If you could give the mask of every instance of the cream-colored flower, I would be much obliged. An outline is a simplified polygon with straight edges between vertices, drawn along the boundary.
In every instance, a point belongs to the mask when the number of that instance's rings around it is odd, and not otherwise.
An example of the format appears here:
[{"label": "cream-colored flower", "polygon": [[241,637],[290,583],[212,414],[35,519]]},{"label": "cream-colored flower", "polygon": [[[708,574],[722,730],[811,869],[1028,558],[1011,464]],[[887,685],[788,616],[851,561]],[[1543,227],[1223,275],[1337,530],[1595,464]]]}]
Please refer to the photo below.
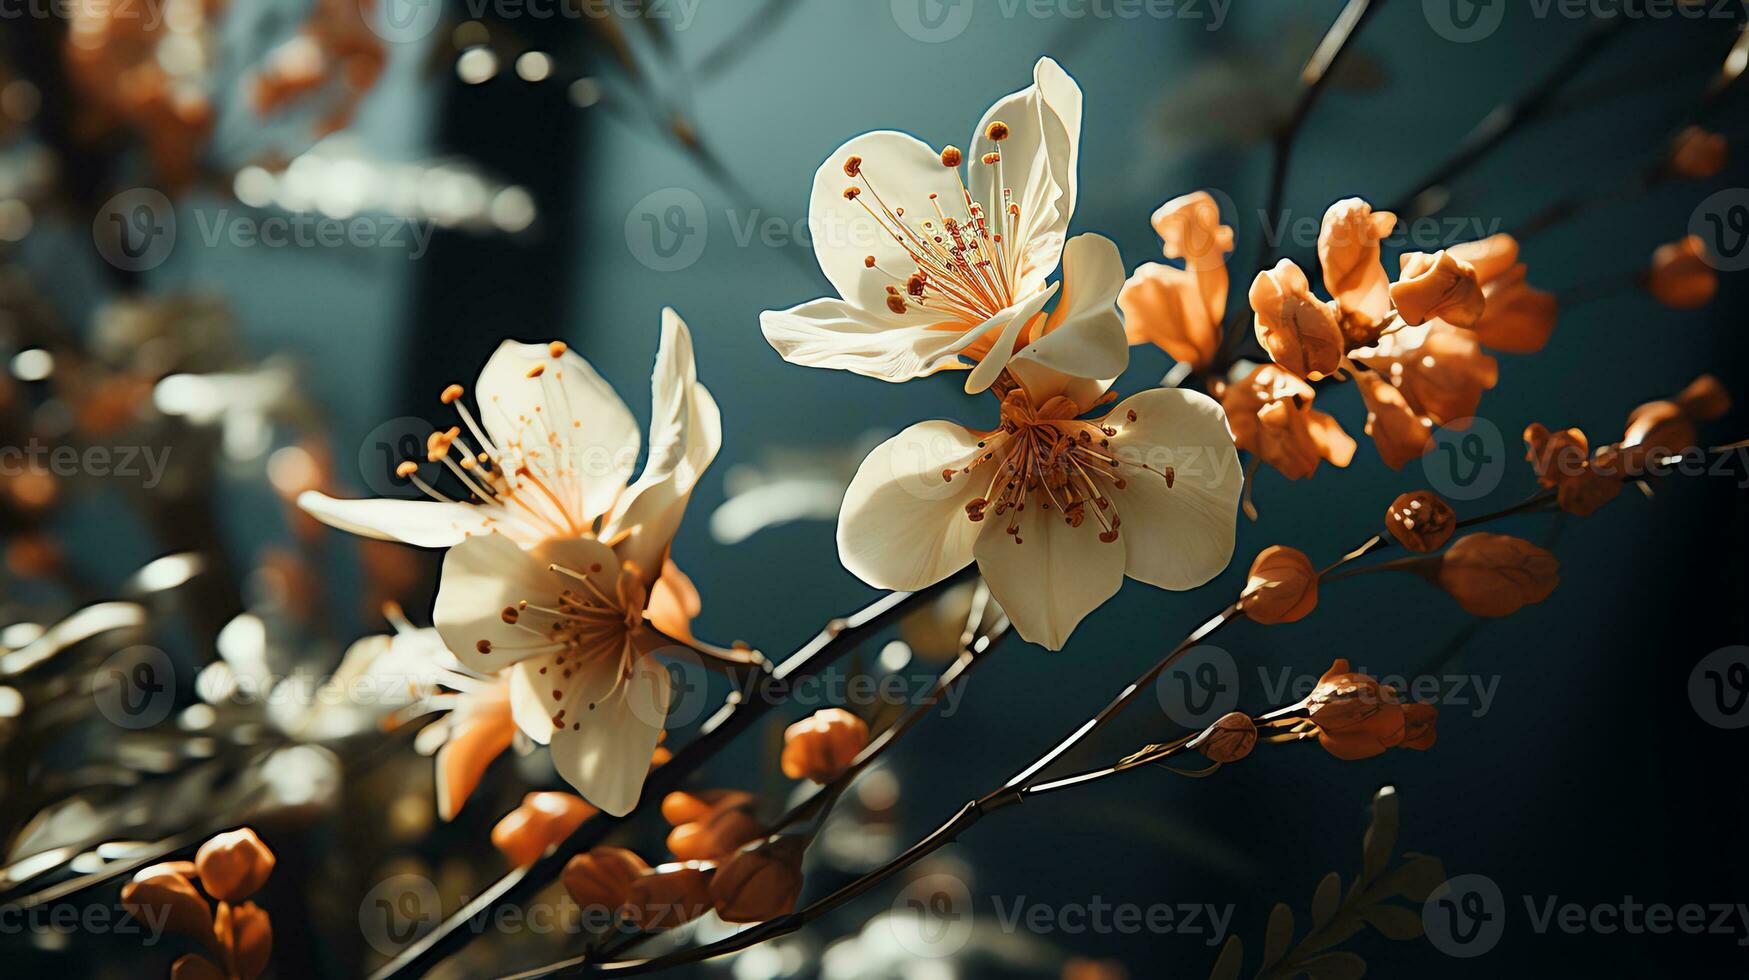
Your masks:
[{"label": "cream-colored flower", "polygon": [[[978,361],[965,383],[968,393],[988,389],[1017,352],[1060,370],[1089,370],[1099,377],[1116,377],[1127,364],[1127,345],[1102,343],[1125,272],[1114,245],[1098,235],[1066,236],[1076,201],[1082,94],[1075,81],[1047,57],[1035,64],[1034,84],[996,102],[979,122],[966,152],[951,146],[938,151],[904,132],[878,131],[855,137],[837,150],[818,168],[808,213],[817,261],[838,295],[761,315],[764,336],[787,361],[808,366],[842,369],[888,381],[901,381]],[[1061,322],[1062,336],[1051,344],[1038,343],[1043,310],[1060,286],[1078,314]],[[1049,282],[1060,262],[1065,266],[1062,284]]]},{"label": "cream-colored flower", "polygon": [[838,528],[839,556],[849,570],[876,587],[913,591],[940,580],[973,561],[1023,638],[1059,650],[1082,618],[1117,592],[1125,575],[1162,588],[1184,590],[1199,586],[1221,571],[1231,559],[1242,472],[1220,404],[1199,393],[1166,388],[1145,391],[1120,402],[1100,417],[1083,417],[1106,399],[1107,382],[1016,362],[1016,384],[1004,390],[999,427],[984,433],[941,420],[911,426],[870,453],[847,491]]},{"label": "cream-colored flower", "polygon": [[659,595],[669,547],[693,487],[721,445],[720,415],[708,391],[697,382],[689,333],[678,316],[667,310],[653,380],[649,462],[636,482],[614,497],[613,509],[600,518],[600,533],[551,536],[529,547],[503,532],[472,535],[446,553],[434,615],[436,629],[465,666],[485,674],[509,670],[510,707],[517,727],[534,741],[550,745],[556,769],[590,802],[616,817],[635,807],[669,708],[670,677],[652,654],[672,642],[662,631],[661,614],[686,602],[664,602]]}]

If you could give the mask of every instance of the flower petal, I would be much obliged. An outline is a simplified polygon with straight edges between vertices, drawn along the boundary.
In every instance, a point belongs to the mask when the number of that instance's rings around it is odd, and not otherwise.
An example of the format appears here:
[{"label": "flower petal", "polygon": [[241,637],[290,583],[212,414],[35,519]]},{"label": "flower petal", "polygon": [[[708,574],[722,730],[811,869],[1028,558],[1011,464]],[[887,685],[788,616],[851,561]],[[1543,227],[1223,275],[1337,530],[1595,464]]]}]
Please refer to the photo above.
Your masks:
[{"label": "flower petal", "polygon": [[1019,303],[1004,309],[975,330],[977,337],[995,333],[996,337],[989,349],[968,376],[964,388],[967,394],[976,394],[988,389],[996,380],[1012,358],[1015,346],[1023,332],[1057,291],[1061,283],[1052,283],[1045,288]]},{"label": "flower petal", "polygon": [[[1027,250],[1020,261],[1020,293],[1041,285],[1056,269],[1077,199],[1078,148],[1082,116],[1082,93],[1078,85],[1052,58],[1041,58],[1034,67],[1034,84],[996,102],[981,119],[973,135],[969,160],[979,161],[990,152],[1002,153],[1002,176],[1021,209],[1018,240]],[[993,216],[1005,213],[996,168],[979,164],[970,167],[971,191]],[[989,125],[998,120],[1008,125],[1009,135],[999,143],[988,138]]]},{"label": "flower petal", "polygon": [[419,547],[440,548],[453,546],[470,535],[478,535],[496,529],[519,539],[528,539],[533,533],[517,520],[489,518],[487,509],[474,505],[426,500],[368,499],[337,499],[315,491],[305,491],[296,499],[300,508],[325,524],[338,529],[376,539],[397,541]]},{"label": "flower petal", "polygon": [[1011,367],[1019,374],[1021,363],[1038,366],[1072,378],[1097,379],[1117,378],[1129,364],[1128,340],[1114,304],[1125,283],[1125,272],[1118,248],[1111,240],[1096,234],[1082,234],[1068,241],[1064,256],[1063,296],[1046,322],[1042,336],[1015,355]]},{"label": "flower petal", "polygon": [[437,754],[435,760],[437,808],[444,821],[453,820],[482,778],[489,765],[511,744],[515,728],[506,704],[501,710],[476,713],[461,721]]},{"label": "flower petal", "polygon": [[557,608],[562,592],[576,583],[574,579],[549,568],[553,563],[587,576],[606,595],[616,594],[619,560],[609,547],[592,538],[554,539],[526,551],[506,537],[495,533],[469,538],[446,553],[433,615],[434,625],[449,648],[469,669],[492,674],[520,660],[549,651],[541,649],[541,637],[526,623],[516,624],[505,622],[504,611],[524,602],[549,608]]},{"label": "flower petal", "polygon": [[861,310],[839,299],[814,300],[786,310],[762,312],[760,320],[764,337],[785,360],[798,365],[843,370],[889,382],[903,381],[948,369],[965,367],[956,354],[980,334],[982,327],[950,320],[932,323],[925,319],[914,325],[899,325]]},{"label": "flower petal", "polygon": [[916,424],[876,447],[862,463],[845,494],[837,530],[839,557],[847,569],[869,584],[883,589],[914,590],[934,583],[969,563],[981,525],[969,519],[964,507],[986,487],[972,475],[954,473],[952,480],[943,480],[943,471],[965,466],[979,450],[980,434],[943,420]]},{"label": "flower petal", "polygon": [[1119,430],[1110,442],[1120,458],[1146,464],[1159,471],[1171,466],[1174,475],[1170,488],[1162,477],[1125,466],[1126,489],[1113,491],[1123,536],[1128,537],[1127,575],[1164,589],[1187,590],[1204,584],[1227,567],[1234,551],[1236,514],[1244,476],[1220,403],[1197,392],[1163,387],[1139,393],[1117,405],[1106,421]]},{"label": "flower petal", "polygon": [[562,501],[570,519],[580,527],[608,510],[625,485],[638,459],[639,433],[634,417],[610,386],[581,357],[568,350],[553,358],[551,345],[522,343],[506,340],[490,358],[478,378],[475,392],[482,424],[500,451],[523,459]]},{"label": "flower petal", "polygon": [[698,383],[691,335],[685,323],[673,309],[664,309],[661,341],[652,375],[652,410],[649,459],[635,484],[629,489],[607,525],[608,535],[629,530],[632,536],[616,548],[620,557],[639,567],[646,588],[660,575],[667,550],[681,521],[689,495],[722,446],[721,412],[707,389]]},{"label": "flower petal", "polygon": [[[661,734],[670,698],[670,678],[666,669],[650,655],[636,656],[631,673],[612,694],[597,700],[592,708],[580,705],[572,710],[574,721],[554,733],[551,745],[553,761],[559,773],[591,803],[613,816],[624,816],[636,806]],[[611,681],[612,671],[604,671]]]},{"label": "flower petal", "polygon": [[[842,299],[873,321],[898,326],[924,326],[941,320],[941,315],[912,302],[904,313],[894,313],[887,305],[887,287],[916,268],[915,261],[887,227],[873,216],[888,208],[905,210],[904,222],[920,235],[923,216],[933,217],[930,194],[949,203],[963,201],[960,178],[941,162],[939,152],[906,133],[876,130],[850,139],[824,161],[816,172],[809,205],[809,229],[819,267]],[[846,174],[846,163],[853,157],[861,157],[860,176]],[[855,200],[845,198],[846,189],[854,187],[861,192]],[[866,260],[872,255],[876,261],[871,267]]]},{"label": "flower petal", "polygon": [[549,674],[557,659],[552,653],[528,658],[516,663],[509,671],[509,688],[511,713],[517,729],[537,744],[547,745],[553,736],[552,710],[549,706],[551,684],[542,683],[543,667]]},{"label": "flower petal", "polygon": [[[1118,591],[1123,581],[1127,546],[1121,533],[1115,541],[1101,541],[1099,527],[1091,519],[1078,527],[1070,526],[1056,509],[1046,510],[1029,498],[1027,506],[1010,517],[990,515],[973,548],[981,573],[1022,638],[1052,650],[1060,650],[1079,621]],[[1006,533],[1010,524],[1019,524],[1018,536]]]}]

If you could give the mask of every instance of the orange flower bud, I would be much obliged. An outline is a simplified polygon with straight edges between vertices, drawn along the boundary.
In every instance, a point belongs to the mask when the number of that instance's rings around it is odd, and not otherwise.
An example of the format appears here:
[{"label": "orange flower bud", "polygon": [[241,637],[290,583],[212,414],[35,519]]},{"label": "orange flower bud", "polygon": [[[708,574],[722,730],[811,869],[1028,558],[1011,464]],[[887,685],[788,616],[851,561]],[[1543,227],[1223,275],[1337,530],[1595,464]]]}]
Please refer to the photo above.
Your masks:
[{"label": "orange flower bud", "polygon": [[1623,480],[1617,476],[1600,473],[1587,466],[1580,475],[1562,484],[1557,491],[1557,503],[1564,512],[1581,517],[1589,516],[1602,506],[1619,496],[1624,486]]},{"label": "orange flower bud", "polygon": [[652,932],[675,928],[698,917],[711,910],[710,869],[689,863],[680,865],[666,865],[661,869],[648,872],[631,882],[624,914],[641,930]]},{"label": "orange flower bud", "polygon": [[1313,297],[1307,277],[1291,260],[1283,259],[1272,269],[1259,273],[1250,288],[1249,301],[1255,315],[1255,330],[1259,341],[1275,362],[1299,377],[1314,381],[1334,373],[1340,364],[1346,344],[1335,314],[1329,305]]},{"label": "orange flower bud", "polygon": [[1406,463],[1423,455],[1432,448],[1431,420],[1414,412],[1401,392],[1375,372],[1364,371],[1355,374],[1355,381],[1368,410],[1365,432],[1373,438],[1386,465],[1393,469],[1399,469]]},{"label": "orange flower bud", "polygon": [[1227,714],[1218,719],[1188,745],[1215,763],[1230,763],[1240,761],[1252,753],[1258,737],[1255,721],[1244,713],[1235,711]]},{"label": "orange flower bud", "polygon": [[1728,160],[1728,143],[1724,136],[1697,126],[1691,125],[1678,134],[1672,144],[1669,160],[1670,170],[1678,176],[1689,179],[1703,180],[1712,178],[1722,171]]},{"label": "orange flower bud", "polygon": [[719,866],[710,883],[710,894],[718,915],[727,922],[746,923],[767,921],[792,911],[799,897],[803,882],[801,863],[809,842],[800,836],[781,836],[745,847]]},{"label": "orange flower bud", "polygon": [[1220,306],[1213,311],[1218,318],[1225,306],[1225,257],[1234,249],[1234,230],[1222,223],[1218,204],[1208,192],[1198,191],[1171,200],[1160,206],[1151,217],[1151,225],[1163,241],[1163,255],[1168,258],[1184,260],[1186,270],[1196,273],[1221,271]]},{"label": "orange flower bud", "polygon": [[1716,293],[1718,284],[1717,272],[1707,259],[1703,240],[1692,235],[1681,240],[1663,245],[1655,250],[1646,282],[1647,288],[1658,301],[1668,307],[1681,310],[1694,309],[1706,305]]},{"label": "orange flower bud", "polygon": [[207,941],[212,934],[213,914],[207,900],[201,896],[189,878],[175,871],[161,870],[162,865],[140,871],[121,891],[121,903],[129,914],[149,927]]},{"label": "orange flower bud", "polygon": [[781,759],[782,771],[791,779],[806,778],[821,784],[828,783],[844,772],[869,742],[869,731],[866,722],[842,708],[827,708],[789,726],[785,732],[785,744]]},{"label": "orange flower bud", "polygon": [[171,970],[171,980],[229,980],[224,971],[205,958],[197,954],[185,954],[173,962]]},{"label": "orange flower bud", "polygon": [[1367,202],[1359,198],[1350,198],[1334,203],[1323,217],[1317,247],[1321,271],[1326,288],[1337,304],[1371,322],[1380,322],[1388,316],[1391,306],[1389,277],[1380,259],[1380,241],[1390,234],[1396,223],[1396,216],[1389,212],[1374,212]]},{"label": "orange flower bud", "polygon": [[1434,704],[1412,703],[1403,705],[1405,732],[1400,748],[1424,751],[1432,747],[1436,740],[1436,725],[1438,710]]},{"label": "orange flower bud", "polygon": [[1273,364],[1260,365],[1246,379],[1227,385],[1220,397],[1238,448],[1253,453],[1291,480],[1312,476],[1323,460],[1344,468],[1351,461],[1356,445],[1332,416],[1311,407],[1315,392],[1307,383]]},{"label": "orange flower bud", "polygon": [[1222,336],[1220,314],[1210,314],[1210,304],[1200,292],[1197,275],[1160,263],[1146,263],[1136,269],[1119,294],[1118,305],[1123,314],[1126,334],[1130,344],[1151,343],[1163,349],[1176,360],[1200,370],[1208,366],[1218,352]]},{"label": "orange flower bud", "polygon": [[667,836],[667,847],[680,861],[712,861],[729,854],[749,842],[766,835],[766,829],[755,816],[752,799],[744,794],[734,794],[712,808],[705,818],[676,825]]},{"label": "orange flower bud", "polygon": [[598,846],[586,853],[574,856],[566,864],[561,875],[561,881],[566,891],[579,906],[585,909],[606,909],[617,915],[629,899],[632,883],[651,871],[648,864],[634,852],[619,847]]},{"label": "orange flower bud", "polygon": [[521,867],[533,864],[548,848],[564,840],[584,822],[599,811],[578,796],[562,792],[534,792],[525,795],[522,804],[504,816],[491,831],[492,844],[501,851],[512,866]]},{"label": "orange flower bud", "polygon": [[204,890],[215,898],[227,902],[236,902],[253,895],[267,880],[275,867],[275,857],[251,828],[241,828],[214,837],[201,846],[195,857],[195,864]]},{"label": "orange flower bud", "polygon": [[1371,355],[1356,355],[1356,359],[1379,372],[1401,391],[1410,409],[1437,425],[1449,425],[1472,417],[1478,409],[1483,391],[1494,387],[1498,380],[1498,360],[1483,352],[1473,332],[1437,321],[1414,333],[1387,336]]},{"label": "orange flower bud", "polygon": [[1681,392],[1674,399],[1685,416],[1694,421],[1712,421],[1722,416],[1730,410],[1732,402],[1729,393],[1714,375],[1706,374],[1695,379]]},{"label": "orange flower bud", "polygon": [[224,951],[229,971],[237,980],[254,980],[266,970],[272,951],[272,927],[267,913],[251,902],[235,905],[221,901],[215,919],[213,930],[215,940]]},{"label": "orange flower bud", "polygon": [[1518,258],[1520,249],[1518,241],[1510,234],[1498,233],[1483,239],[1454,245],[1448,251],[1452,257],[1470,264],[1476,271],[1478,282],[1485,286],[1507,274],[1515,268],[1521,268]]},{"label": "orange flower bud", "polygon": [[1527,445],[1527,459],[1537,474],[1539,483],[1545,487],[1555,487],[1579,476],[1586,470],[1590,457],[1589,441],[1583,432],[1575,427],[1555,432],[1539,423],[1533,423],[1524,430],[1523,437]]},{"label": "orange flower bud", "polygon": [[1317,727],[1320,745],[1340,760],[1358,760],[1378,755],[1402,742],[1405,730],[1404,712],[1394,689],[1367,675],[1350,671],[1348,660],[1338,659],[1320,679],[1304,703],[1310,719]]},{"label": "orange flower bud", "polygon": [[1318,574],[1307,556],[1295,549],[1274,544],[1259,553],[1252,564],[1247,585],[1241,596],[1239,604],[1248,617],[1261,624],[1270,625],[1297,621],[1310,613],[1317,605]]},{"label": "orange flower bud", "polygon": [[1387,509],[1386,525],[1389,532],[1405,549],[1415,552],[1427,552],[1439,549],[1451,538],[1456,526],[1456,516],[1450,505],[1432,491],[1423,490],[1400,494]]},{"label": "orange flower bud", "polygon": [[1485,299],[1474,267],[1443,250],[1432,254],[1414,252],[1402,254],[1400,279],[1389,287],[1390,296],[1404,322],[1413,326],[1438,318],[1457,327],[1470,327],[1480,319],[1485,309]]},{"label": "orange flower bud", "polygon": [[1559,582],[1559,561],[1547,551],[1519,538],[1479,531],[1459,539],[1441,557],[1435,580],[1468,612],[1475,616],[1496,617],[1508,615],[1527,605],[1545,600]]},{"label": "orange flower bud", "polygon": [[1558,319],[1559,305],[1554,294],[1529,286],[1525,279],[1526,266],[1519,264],[1500,277],[1483,285],[1485,307],[1482,316],[1471,328],[1484,346],[1499,351],[1522,354],[1538,352],[1546,345]]},{"label": "orange flower bud", "polygon": [[732,790],[707,790],[696,794],[680,791],[671,792],[662,800],[661,811],[665,819],[673,826],[707,820],[718,805],[740,805],[753,803],[754,798],[751,794]]}]

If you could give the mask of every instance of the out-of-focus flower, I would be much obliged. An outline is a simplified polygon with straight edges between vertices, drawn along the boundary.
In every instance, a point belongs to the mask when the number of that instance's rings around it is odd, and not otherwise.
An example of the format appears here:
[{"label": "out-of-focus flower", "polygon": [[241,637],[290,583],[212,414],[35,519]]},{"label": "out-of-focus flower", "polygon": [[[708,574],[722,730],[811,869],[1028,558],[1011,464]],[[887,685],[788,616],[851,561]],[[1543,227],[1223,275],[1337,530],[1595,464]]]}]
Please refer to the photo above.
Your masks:
[{"label": "out-of-focus flower", "polygon": [[1434,425],[1466,424],[1478,409],[1483,391],[1494,387],[1498,380],[1498,361],[1483,351],[1473,333],[1442,321],[1431,323],[1420,329],[1386,335],[1371,354],[1356,353],[1356,359],[1379,372],[1397,388],[1415,414],[1428,418]]},{"label": "out-of-focus flower", "polygon": [[1410,326],[1417,326],[1435,318],[1458,327],[1471,327],[1483,316],[1486,303],[1474,266],[1456,257],[1447,249],[1432,254],[1413,252],[1400,256],[1401,271],[1398,281],[1390,286],[1390,295],[1402,320]]},{"label": "out-of-focus flower", "polygon": [[266,970],[271,957],[273,937],[271,924],[267,913],[251,902],[235,905],[220,901],[214,920],[214,938],[224,955],[227,973],[234,980],[254,980]]},{"label": "out-of-focus flower", "polygon": [[1279,545],[1271,545],[1258,554],[1251,567],[1247,584],[1238,603],[1249,619],[1261,624],[1270,625],[1298,621],[1315,609],[1318,599],[1318,574],[1307,556],[1295,549]]},{"label": "out-of-focus flower", "polygon": [[213,915],[207,900],[200,895],[188,874],[157,864],[141,871],[121,890],[121,903],[128,913],[139,921],[176,934],[209,941],[212,933]]},{"label": "out-of-focus flower", "polygon": [[1559,561],[1548,551],[1516,537],[1478,531],[1460,538],[1439,558],[1435,579],[1469,614],[1486,617],[1506,616],[1529,604],[1540,602],[1548,597],[1559,582]]},{"label": "out-of-focus flower", "polygon": [[1729,411],[1731,404],[1729,393],[1714,375],[1707,374],[1697,378],[1673,399],[1648,402],[1636,408],[1629,416],[1621,444],[1623,451],[1638,457],[1639,468],[1631,468],[1629,472],[1639,472],[1649,455],[1654,458],[1682,454],[1699,443],[1695,423],[1716,419]]},{"label": "out-of-focus flower", "polygon": [[1724,136],[1696,125],[1691,125],[1682,130],[1672,141],[1668,163],[1671,172],[1680,177],[1699,180],[1710,179],[1722,171],[1728,160],[1729,153],[1728,142]]},{"label": "out-of-focus flower", "polygon": [[[537,743],[550,743],[556,769],[590,802],[616,817],[628,813],[638,800],[669,706],[669,674],[652,655],[669,642],[651,623],[651,598],[691,492],[721,444],[721,422],[715,403],[696,377],[690,335],[678,315],[667,309],[652,383],[654,404],[648,462],[635,484],[624,486],[638,442],[629,414],[608,387],[562,345],[505,344],[482,375],[482,404],[492,406],[485,428],[499,427],[487,456],[516,461],[517,489],[499,476],[497,504],[373,502],[404,511],[369,530],[391,530],[403,540],[440,544],[463,526],[511,532],[474,534],[446,553],[433,620],[445,643],[468,668],[486,675],[509,671],[511,711],[519,729]],[[329,523],[368,525],[365,503],[326,501],[303,503]],[[470,470],[448,457],[460,435],[437,432],[431,457],[448,461],[464,480]],[[607,413],[611,437],[594,434],[587,405]],[[583,451],[603,438],[618,449],[601,459]],[[555,534],[530,545],[530,535]],[[471,420],[476,439],[488,442]]]},{"label": "out-of-focus flower", "polygon": [[1356,760],[1374,757],[1391,748],[1427,749],[1433,744],[1432,727],[1438,711],[1433,705],[1402,704],[1394,689],[1365,674],[1352,672],[1346,659],[1337,659],[1302,704],[1315,727],[1320,745],[1340,760]]},{"label": "out-of-focus flower", "polygon": [[1221,389],[1220,398],[1238,449],[1251,452],[1292,481],[1313,475],[1322,460],[1344,468],[1351,460],[1357,444],[1332,416],[1313,408],[1314,389],[1306,382],[1274,364],[1259,365],[1248,376]]},{"label": "out-of-focus flower", "polygon": [[1424,751],[1433,747],[1437,738],[1436,726],[1438,711],[1436,705],[1420,703],[1410,703],[1403,706],[1405,733],[1400,747],[1404,748]]},{"label": "out-of-focus flower", "polygon": [[274,869],[276,862],[274,855],[250,827],[239,829],[214,836],[199,848],[194,863],[203,888],[216,899],[227,902],[236,902],[248,898],[261,888]]},{"label": "out-of-focus flower", "polygon": [[561,881],[568,894],[584,909],[606,909],[617,915],[629,899],[633,882],[651,871],[649,865],[633,851],[618,847],[598,846],[586,853],[572,857],[565,866],[561,875]]},{"label": "out-of-focus flower", "polygon": [[[1113,305],[1125,275],[1115,245],[1098,235],[1082,235],[1064,245],[1077,197],[1076,173],[1082,109],[1081,90],[1057,63],[1045,57],[1034,66],[1034,84],[1000,100],[983,116],[966,153],[952,146],[938,151],[902,132],[878,131],[855,137],[831,154],[815,175],[809,213],[810,226],[837,229],[842,233],[814,236],[816,259],[838,295],[760,316],[764,336],[785,359],[801,365],[843,369],[891,382],[963,366],[960,355],[979,361],[965,382],[968,393],[990,388],[1017,351],[1057,370],[1083,371],[1094,377],[1116,377],[1127,362],[1127,344],[1088,343],[1118,321]],[[1052,315],[1056,337],[1026,337],[1059,286],[1047,282],[1062,261],[1065,299]]]},{"label": "out-of-focus flower", "polygon": [[1392,299],[1389,277],[1380,260],[1380,242],[1390,234],[1396,223],[1396,216],[1390,212],[1374,212],[1369,203],[1358,197],[1335,202],[1326,212],[1322,221],[1317,247],[1320,267],[1326,288],[1336,303],[1346,312],[1357,315],[1370,324],[1381,323],[1392,311]]},{"label": "out-of-focus flower", "polygon": [[1117,299],[1122,312],[1129,343],[1152,343],[1197,371],[1208,367],[1219,350],[1229,285],[1226,255],[1233,249],[1233,229],[1221,223],[1218,205],[1209,193],[1200,191],[1165,202],[1154,214],[1151,222],[1162,240],[1165,256],[1184,261],[1183,269],[1160,263],[1148,263],[1136,268]]},{"label": "out-of-focus flower", "polygon": [[519,806],[504,816],[491,831],[491,841],[514,867],[530,866],[550,847],[564,840],[584,822],[599,811],[576,795],[560,792],[533,792],[526,795]]},{"label": "out-of-focus flower", "polygon": [[642,875],[633,881],[628,891],[624,915],[642,931],[653,932],[676,928],[710,911],[713,905],[710,889],[711,870],[693,863],[666,865]]},{"label": "out-of-focus flower", "polygon": [[808,844],[805,837],[791,835],[777,837],[745,847],[719,865],[710,882],[709,888],[715,910],[725,922],[748,923],[766,921],[793,911],[804,881],[801,866]]},{"label": "out-of-focus flower", "polygon": [[1645,282],[1647,288],[1657,301],[1668,307],[1681,310],[1695,309],[1708,304],[1716,293],[1718,285],[1717,271],[1709,262],[1703,240],[1698,236],[1690,235],[1680,240],[1660,246],[1655,250]]},{"label": "out-of-focus flower", "polygon": [[668,849],[681,861],[715,861],[723,858],[750,842],[765,836],[767,830],[756,814],[754,797],[744,792],[719,790],[697,795],[681,792],[670,793],[663,801],[662,812],[673,826],[667,838]]},{"label": "out-of-focus flower", "polygon": [[1305,273],[1290,260],[1282,258],[1274,268],[1259,273],[1251,285],[1249,299],[1255,318],[1255,329],[1258,340],[1276,363],[1297,376],[1314,381],[1334,373],[1341,363],[1346,342],[1331,306],[1313,296]]},{"label": "out-of-focus flower", "polygon": [[939,420],[912,426],[871,452],[848,489],[837,535],[841,562],[858,577],[879,588],[916,591],[976,560],[989,588],[1024,639],[1059,650],[1082,618],[1118,591],[1125,575],[1162,588],[1184,590],[1204,583],[1225,567],[1232,554],[1238,498],[1244,481],[1222,409],[1205,395],[1177,389],[1150,389],[1121,402],[1101,418],[1079,417],[1105,401],[1107,382],[1015,362],[1020,385],[1005,392],[998,428],[984,433]]},{"label": "out-of-focus flower", "polygon": [[1406,549],[1415,552],[1429,552],[1439,549],[1451,538],[1456,526],[1456,516],[1449,504],[1431,491],[1423,490],[1400,494],[1387,509],[1386,526],[1391,535]]},{"label": "out-of-focus flower", "polygon": [[1526,281],[1527,266],[1518,261],[1519,245],[1512,235],[1501,233],[1480,240],[1456,245],[1448,250],[1451,255],[1470,264],[1476,271],[1485,302],[1482,316],[1470,327],[1485,347],[1510,353],[1533,353],[1545,347],[1558,318],[1558,302],[1553,294],[1532,287]]},{"label": "out-of-focus flower", "polygon": [[349,124],[358,103],[378,78],[386,62],[386,46],[365,20],[374,14],[375,0],[318,0],[308,20],[297,34],[271,51],[249,83],[250,104],[257,114],[268,115],[309,94],[325,89],[338,79],[335,94],[316,124],[316,136],[326,135]]},{"label": "out-of-focus flower", "polygon": [[1129,974],[1121,962],[1114,960],[1094,960],[1081,957],[1072,957],[1064,963],[1060,980],[1128,980]]},{"label": "out-of-focus flower", "polygon": [[808,779],[821,784],[830,782],[844,772],[869,741],[869,729],[864,720],[842,708],[827,708],[789,726],[784,733],[785,743],[781,758],[782,772],[791,779]]},{"label": "out-of-focus flower", "polygon": [[1355,380],[1368,410],[1365,432],[1373,438],[1386,465],[1393,469],[1400,469],[1404,464],[1425,454],[1432,446],[1431,421],[1415,412],[1399,390],[1375,372],[1357,372]]},{"label": "out-of-focus flower", "polygon": [[1258,739],[1258,730],[1254,720],[1242,712],[1231,712],[1218,719],[1188,745],[1215,763],[1230,763],[1242,760],[1252,752]]}]

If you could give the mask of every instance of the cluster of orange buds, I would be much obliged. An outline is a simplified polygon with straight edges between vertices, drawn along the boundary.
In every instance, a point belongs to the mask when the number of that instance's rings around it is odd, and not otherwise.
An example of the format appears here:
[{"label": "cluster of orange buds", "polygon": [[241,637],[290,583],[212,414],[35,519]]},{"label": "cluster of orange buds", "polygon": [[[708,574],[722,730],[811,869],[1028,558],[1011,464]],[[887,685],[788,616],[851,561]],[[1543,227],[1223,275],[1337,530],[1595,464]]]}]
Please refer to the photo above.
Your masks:
[{"label": "cluster of orange buds", "polygon": [[601,846],[569,860],[561,879],[570,896],[584,909],[604,909],[643,930],[653,932],[674,928],[713,910],[726,922],[763,922],[793,910],[804,882],[801,867],[810,838],[770,834],[754,814],[754,799],[747,793],[720,790],[701,793],[674,792],[663,799],[662,812],[673,826],[668,845],[677,860],[653,868],[632,850]]},{"label": "cluster of orange buds", "polygon": [[550,848],[562,842],[587,820],[600,811],[580,797],[569,792],[529,792],[518,807],[508,813],[496,824],[491,833],[491,841],[513,866],[524,867],[532,864]]},{"label": "cluster of orange buds", "polygon": [[166,862],[143,868],[122,888],[121,902],[130,915],[155,929],[188,937],[202,944],[213,958],[191,952],[177,959],[171,968],[174,980],[254,980],[266,970],[272,951],[272,929],[267,913],[248,899],[266,883],[276,864],[274,855],[251,829],[243,828],[215,836],[200,847],[193,861]]},{"label": "cluster of orange buds", "polygon": [[1662,461],[1688,453],[1698,445],[1697,423],[1720,418],[1731,406],[1730,394],[1714,376],[1703,374],[1673,398],[1644,403],[1629,415],[1621,441],[1593,451],[1585,433],[1576,427],[1553,432],[1541,423],[1533,423],[1523,432],[1528,457],[1542,485],[1555,490],[1560,509],[1577,516],[1587,516],[1620,494],[1625,481],[1644,476]]},{"label": "cluster of orange buds", "polygon": [[865,721],[843,708],[827,708],[789,726],[784,735],[785,742],[781,757],[781,769],[790,779],[808,779],[821,784],[829,783],[845,772],[869,742],[869,729]]},{"label": "cluster of orange buds", "polygon": [[1427,750],[1436,742],[1437,707],[1431,704],[1402,702],[1395,689],[1368,675],[1352,671],[1347,659],[1337,659],[1318,680],[1312,691],[1303,701],[1266,716],[1263,724],[1276,731],[1264,737],[1267,742],[1316,738],[1321,747],[1340,760],[1359,760],[1377,756],[1392,748]]}]

